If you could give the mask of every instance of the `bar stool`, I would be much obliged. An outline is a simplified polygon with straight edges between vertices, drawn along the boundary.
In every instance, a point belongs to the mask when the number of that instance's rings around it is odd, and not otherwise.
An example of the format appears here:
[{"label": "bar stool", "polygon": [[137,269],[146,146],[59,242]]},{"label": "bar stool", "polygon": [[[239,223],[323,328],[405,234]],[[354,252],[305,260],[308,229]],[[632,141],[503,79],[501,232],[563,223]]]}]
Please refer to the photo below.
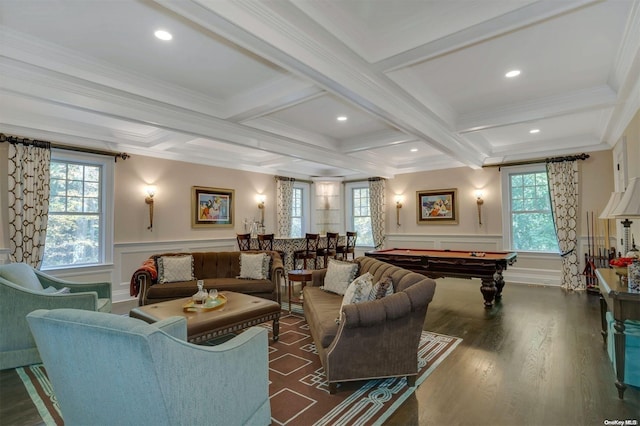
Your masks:
[{"label": "bar stool", "polygon": [[[273,247],[274,237],[274,234],[257,234],[258,246],[258,250],[263,250],[274,251]],[[285,251],[274,250],[280,254],[283,264],[285,263]]]},{"label": "bar stool", "polygon": [[303,261],[303,269],[307,270],[307,260],[313,260],[314,268],[315,270],[317,266],[317,254],[319,238],[319,234],[313,234],[307,233],[305,236],[306,250],[298,250],[294,252],[294,268],[296,267],[296,263],[299,259]]},{"label": "bar stool", "polygon": [[326,247],[318,249],[316,253],[318,257],[322,257],[324,260],[323,267],[326,268],[328,264],[328,257],[330,256],[335,258],[337,254],[337,250],[339,237],[338,233],[327,232],[326,235],[327,242]]},{"label": "bar stool", "polygon": [[249,233],[245,234],[237,234],[237,243],[240,251],[246,251],[251,250],[250,244],[251,242],[251,235],[252,234]]},{"label": "bar stool", "polygon": [[337,247],[336,252],[336,259],[339,255],[342,260],[347,260],[347,256],[350,252],[352,256],[352,260],[355,260],[355,248],[357,237],[357,232],[348,231],[346,234],[346,245],[341,245]]}]

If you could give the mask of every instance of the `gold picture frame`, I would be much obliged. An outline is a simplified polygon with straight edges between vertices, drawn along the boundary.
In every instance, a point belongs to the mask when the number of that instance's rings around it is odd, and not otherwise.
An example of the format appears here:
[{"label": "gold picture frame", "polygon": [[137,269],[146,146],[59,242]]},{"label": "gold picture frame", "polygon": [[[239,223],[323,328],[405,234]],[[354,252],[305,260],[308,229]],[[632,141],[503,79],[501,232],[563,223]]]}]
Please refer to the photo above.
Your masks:
[{"label": "gold picture frame", "polygon": [[191,221],[192,227],[233,227],[235,208],[234,204],[235,198],[235,191],[232,189],[214,188],[210,187],[192,186],[191,216]]},{"label": "gold picture frame", "polygon": [[457,199],[457,188],[450,189],[426,190],[416,192],[417,204],[417,224],[458,224]]}]

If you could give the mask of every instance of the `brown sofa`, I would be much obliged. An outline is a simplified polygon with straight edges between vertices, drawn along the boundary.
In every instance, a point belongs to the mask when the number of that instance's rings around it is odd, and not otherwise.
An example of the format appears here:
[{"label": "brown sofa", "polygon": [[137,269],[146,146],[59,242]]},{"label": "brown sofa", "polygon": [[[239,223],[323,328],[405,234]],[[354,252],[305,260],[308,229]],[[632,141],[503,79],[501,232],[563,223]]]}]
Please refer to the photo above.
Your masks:
[{"label": "brown sofa", "polygon": [[[232,291],[247,294],[280,302],[280,290],[279,282],[284,273],[282,260],[277,251],[264,251],[271,256],[270,269],[268,279],[261,280],[236,278],[240,275],[240,253],[258,253],[261,251],[235,251],[233,252],[194,252],[168,253],[153,255],[142,264],[134,273],[131,280],[131,296],[138,296],[140,306],[191,296],[197,292],[196,280],[203,279],[205,289],[216,289],[220,291]],[[189,281],[158,284],[157,272],[158,268],[157,259],[163,256],[183,256],[192,255],[195,280]]]},{"label": "brown sofa", "polygon": [[328,292],[320,288],[324,282],[326,269],[313,271],[313,281],[303,289],[304,313],[328,380],[330,393],[335,393],[339,382],[378,378],[407,376],[408,386],[414,386],[418,370],[417,350],[428,306],[434,295],[436,283],[430,278],[383,262],[370,257],[360,257],[355,260],[359,265],[358,276],[370,271],[374,278],[374,283],[390,273],[395,293],[382,299],[344,306],[342,319],[337,321],[343,296]]}]

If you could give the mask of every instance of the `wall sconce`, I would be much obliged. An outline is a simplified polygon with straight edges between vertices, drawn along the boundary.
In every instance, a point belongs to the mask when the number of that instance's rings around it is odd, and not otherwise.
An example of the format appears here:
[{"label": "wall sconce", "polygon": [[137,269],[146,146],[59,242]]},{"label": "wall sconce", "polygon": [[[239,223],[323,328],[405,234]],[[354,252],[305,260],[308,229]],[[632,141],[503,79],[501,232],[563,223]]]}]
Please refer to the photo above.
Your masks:
[{"label": "wall sconce", "polygon": [[145,202],[149,207],[149,219],[150,225],[146,228],[151,231],[153,230],[153,216],[154,200],[153,198],[156,192],[156,187],[154,186],[147,186],[145,189],[146,196],[145,198]]},{"label": "wall sconce", "polygon": [[479,225],[482,225],[481,214],[481,209],[484,202],[482,198],[483,194],[483,191],[479,190],[475,191],[477,205],[478,217]]},{"label": "wall sconce", "polygon": [[396,195],[395,199],[396,203],[396,212],[397,222],[397,226],[399,226],[401,225],[399,219],[400,214],[400,210],[402,207],[402,202],[403,198],[402,195]]},{"label": "wall sconce", "polygon": [[259,194],[258,196],[257,194],[258,208],[260,209],[261,215],[261,225],[264,226],[264,211],[266,196],[263,194]]}]

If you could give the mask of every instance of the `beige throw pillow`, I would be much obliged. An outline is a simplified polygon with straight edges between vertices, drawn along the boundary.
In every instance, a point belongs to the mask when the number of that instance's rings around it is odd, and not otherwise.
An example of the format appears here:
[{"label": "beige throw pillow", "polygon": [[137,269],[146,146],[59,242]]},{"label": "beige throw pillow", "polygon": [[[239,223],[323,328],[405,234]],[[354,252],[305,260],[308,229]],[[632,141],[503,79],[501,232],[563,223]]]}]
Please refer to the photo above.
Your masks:
[{"label": "beige throw pillow", "polygon": [[327,270],[324,281],[324,290],[332,292],[337,294],[344,295],[349,285],[354,279],[358,271],[358,263],[344,262],[333,259],[329,259]]},{"label": "beige throw pillow", "polygon": [[183,256],[163,256],[158,259],[158,283],[164,283],[190,281],[195,280],[193,269],[193,258],[190,254]]},{"label": "beige throw pillow", "polygon": [[269,266],[270,256],[265,253],[252,254],[246,253],[240,253],[240,274],[237,278],[248,279],[268,279]]}]

